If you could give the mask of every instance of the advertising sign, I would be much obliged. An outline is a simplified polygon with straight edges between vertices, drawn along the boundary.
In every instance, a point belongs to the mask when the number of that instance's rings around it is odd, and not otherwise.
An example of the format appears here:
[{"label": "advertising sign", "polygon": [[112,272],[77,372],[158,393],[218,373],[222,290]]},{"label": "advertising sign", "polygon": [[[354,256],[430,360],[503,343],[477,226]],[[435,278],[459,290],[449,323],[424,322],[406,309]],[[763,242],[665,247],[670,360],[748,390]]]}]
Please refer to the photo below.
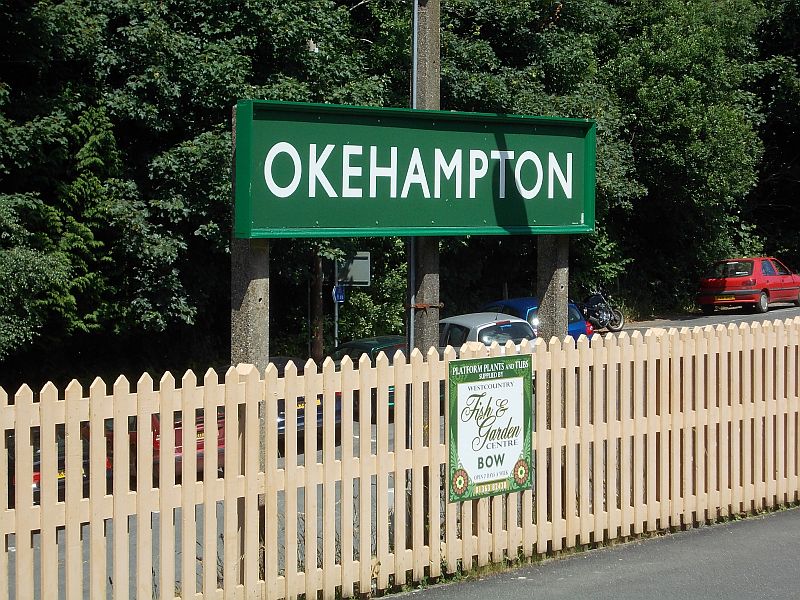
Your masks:
[{"label": "advertising sign", "polygon": [[531,355],[521,355],[451,361],[448,368],[449,428],[449,502],[457,502],[528,489],[531,485],[531,417],[532,383]]},{"label": "advertising sign", "polygon": [[235,236],[245,238],[463,235],[586,233],[594,230],[595,178],[595,124],[592,120],[323,105],[244,100],[236,105]]}]

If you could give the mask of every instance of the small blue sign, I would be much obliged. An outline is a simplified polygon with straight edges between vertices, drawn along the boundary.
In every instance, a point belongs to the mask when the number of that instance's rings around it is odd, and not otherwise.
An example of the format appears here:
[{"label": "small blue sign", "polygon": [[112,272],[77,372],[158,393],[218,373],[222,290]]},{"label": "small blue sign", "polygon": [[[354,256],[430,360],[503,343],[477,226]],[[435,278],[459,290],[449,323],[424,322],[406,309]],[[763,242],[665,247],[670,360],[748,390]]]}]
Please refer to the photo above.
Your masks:
[{"label": "small blue sign", "polygon": [[333,288],[333,296],[334,302],[339,303],[339,304],[344,303],[345,299],[344,285],[335,285]]}]

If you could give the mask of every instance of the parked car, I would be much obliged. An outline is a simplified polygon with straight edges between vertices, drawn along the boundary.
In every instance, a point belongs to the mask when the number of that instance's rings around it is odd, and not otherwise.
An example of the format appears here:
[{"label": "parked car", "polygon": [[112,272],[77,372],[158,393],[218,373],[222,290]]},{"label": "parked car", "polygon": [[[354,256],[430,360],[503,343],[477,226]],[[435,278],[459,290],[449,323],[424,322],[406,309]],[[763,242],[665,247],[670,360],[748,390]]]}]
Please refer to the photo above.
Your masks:
[{"label": "parked car", "polygon": [[[407,342],[405,336],[393,335],[386,335],[353,340],[344,343],[335,349],[332,358],[337,362],[337,366],[345,356],[349,356],[357,369],[361,358],[366,353],[374,367],[379,353],[384,352],[388,359],[390,364],[392,364],[395,354],[399,350],[405,353],[407,349]],[[370,421],[373,423],[377,422],[377,391],[373,390],[371,397],[371,416]],[[388,389],[388,403],[390,422],[393,418],[394,404],[394,386],[390,385]],[[360,412],[359,407],[359,392],[355,389],[353,399],[353,405],[354,418],[358,420]],[[337,406],[340,411],[341,404],[341,392],[336,392]]]},{"label": "parked car", "polygon": [[517,344],[521,343],[523,339],[532,339],[536,337],[535,332],[528,321],[512,315],[494,311],[465,314],[441,319],[439,323],[439,347],[451,346],[459,349],[464,343],[479,341],[488,346],[495,342],[503,345],[510,340]]},{"label": "parked car", "polygon": [[299,357],[293,356],[273,356],[268,359],[269,363],[274,364],[278,371],[278,376],[283,377],[285,373],[285,370],[289,363],[293,363],[297,370],[297,375],[302,375],[304,370],[305,360]]},{"label": "parked car", "polygon": [[406,337],[397,335],[386,335],[353,340],[342,344],[334,350],[332,357],[335,361],[340,362],[345,356],[349,356],[357,367],[360,358],[363,354],[367,354],[374,365],[379,353],[384,352],[391,363],[397,350],[406,351],[407,346]]},{"label": "parked car", "polygon": [[[216,421],[214,429],[207,428],[203,412],[198,410],[195,416],[195,425],[196,429],[194,449],[198,480],[203,477],[205,461],[210,457],[217,473],[222,473],[224,466],[225,442],[225,407],[219,407],[216,412]],[[182,481],[185,446],[183,436],[184,417],[182,411],[176,411],[173,422],[174,430],[174,448],[168,449],[168,454],[174,455],[176,482]],[[154,484],[158,481],[162,441],[161,415],[152,414],[150,430],[152,432]],[[130,417],[128,421],[127,433],[129,441],[129,459],[131,482],[135,483],[137,472],[136,460],[139,437],[137,417]],[[304,396],[298,396],[295,401],[297,408],[297,423],[298,451],[302,451],[305,431],[305,408],[306,400]],[[276,430],[278,437],[279,451],[283,451],[285,439],[286,421],[285,400],[278,400]],[[271,357],[269,361],[277,366],[279,377],[284,377],[286,367],[290,361],[297,365],[297,375],[303,375],[305,360],[295,357]],[[109,459],[109,477],[113,464],[113,443],[114,437],[113,420],[107,420],[105,429],[107,452]],[[316,397],[317,415],[317,433],[321,436],[323,420],[322,395]],[[338,432],[341,416],[341,404],[337,397],[335,416],[336,427]]]},{"label": "parked car", "polygon": [[[504,313],[525,319],[533,327],[534,333],[538,335],[539,321],[538,317],[539,299],[535,297],[519,297],[510,299],[493,301],[485,305],[481,310],[492,312],[493,311]],[[579,308],[572,302],[567,303],[568,328],[567,333],[577,341],[582,334],[591,337],[594,332],[593,326],[585,320]]]},{"label": "parked car", "polygon": [[[217,411],[216,426],[212,437],[206,430],[204,417],[201,410],[195,416],[196,431],[194,449],[196,458],[197,478],[202,479],[205,465],[207,437],[214,440],[213,462],[216,472],[221,472],[224,464],[225,435],[224,426],[224,409],[220,407]],[[182,412],[177,411],[173,420],[174,433],[174,447],[167,450],[168,455],[174,455],[176,483],[182,481],[184,449],[183,428],[184,420]],[[153,471],[154,483],[159,481],[159,475],[162,440],[161,414],[152,414],[150,418],[151,443],[153,448]],[[131,416],[128,420],[127,434],[129,442],[129,473],[133,486],[137,477],[137,457],[139,438],[139,426],[137,417]],[[109,467],[113,470],[114,460],[114,421],[109,419],[106,423],[105,430],[107,454],[109,458]]]},{"label": "parked car", "polygon": [[[66,489],[66,441],[63,429],[58,429],[55,436],[56,466],[55,480],[57,501],[64,501]],[[31,435],[32,457],[32,471],[31,484],[33,504],[38,506],[40,499],[42,482],[41,463],[41,444],[39,431],[37,428]],[[6,432],[5,447],[8,459],[8,469],[7,492],[8,506],[14,508],[16,499],[16,482],[15,478],[16,460],[15,443],[13,431]],[[87,496],[89,488],[89,459],[88,428],[84,428],[81,432],[82,454],[81,462],[82,496]]]},{"label": "parked car", "polygon": [[800,307],[800,276],[794,273],[778,260],[771,257],[752,257],[748,258],[731,258],[714,263],[706,276],[700,280],[697,301],[704,314],[711,314],[717,306],[748,306],[757,312],[765,313],[768,309],[769,304],[777,302],[791,302]]},{"label": "parked car", "polygon": [[[295,365],[298,376],[303,376],[306,360],[295,356],[275,356],[269,358],[269,363],[274,364],[278,371],[278,377],[284,377],[287,366],[291,363]],[[298,396],[296,401],[297,411],[297,424],[298,442],[303,442],[305,427],[305,407],[306,401],[304,396]],[[283,445],[286,426],[285,411],[285,402],[279,399],[278,406],[278,419],[277,428],[279,439],[279,447]],[[323,422],[322,397],[321,395],[316,398],[317,414],[317,430],[321,433]],[[337,398],[336,405],[335,421],[337,424],[337,429],[341,418],[341,404]],[[303,447],[299,444],[298,448]]]}]

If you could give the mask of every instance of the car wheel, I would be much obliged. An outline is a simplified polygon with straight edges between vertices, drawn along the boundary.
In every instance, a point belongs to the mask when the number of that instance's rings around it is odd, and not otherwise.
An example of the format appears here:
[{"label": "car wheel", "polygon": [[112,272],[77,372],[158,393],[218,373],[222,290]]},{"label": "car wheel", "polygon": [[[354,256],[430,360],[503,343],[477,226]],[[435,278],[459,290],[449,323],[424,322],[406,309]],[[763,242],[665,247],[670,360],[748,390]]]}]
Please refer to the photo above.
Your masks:
[{"label": "car wheel", "polygon": [[758,301],[755,306],[755,311],[762,314],[767,312],[768,308],[768,302],[769,304],[768,297],[766,292],[761,292]]},{"label": "car wheel", "polygon": [[715,307],[713,304],[705,304],[701,305],[701,310],[704,315],[710,315],[714,313]]},{"label": "car wheel", "polygon": [[798,292],[798,294],[794,301],[794,305],[800,307],[800,292]]}]

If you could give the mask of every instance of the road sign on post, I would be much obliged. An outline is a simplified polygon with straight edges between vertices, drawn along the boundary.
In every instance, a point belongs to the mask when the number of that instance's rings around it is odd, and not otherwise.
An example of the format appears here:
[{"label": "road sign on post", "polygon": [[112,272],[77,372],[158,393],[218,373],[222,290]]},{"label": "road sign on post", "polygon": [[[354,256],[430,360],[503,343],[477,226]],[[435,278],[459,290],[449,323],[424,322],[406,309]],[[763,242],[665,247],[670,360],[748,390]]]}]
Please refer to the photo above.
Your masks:
[{"label": "road sign on post", "polygon": [[344,303],[345,299],[344,285],[338,284],[333,287],[333,299],[335,303],[339,304]]},{"label": "road sign on post", "polygon": [[[424,333],[414,345],[435,346],[439,308],[438,295],[439,265],[438,236],[487,235],[546,235],[594,232],[596,123],[588,119],[461,113],[449,111],[356,107],[246,100],[238,102],[235,126],[235,201],[234,234],[235,238],[268,238],[418,236],[409,270],[414,276],[412,305],[426,318],[417,317],[409,325]],[[424,5],[435,14],[439,1],[432,0]]]},{"label": "road sign on post", "polygon": [[356,287],[368,287],[371,283],[371,257],[370,252],[357,252],[355,255],[343,261],[338,264],[338,278],[336,283]]}]

